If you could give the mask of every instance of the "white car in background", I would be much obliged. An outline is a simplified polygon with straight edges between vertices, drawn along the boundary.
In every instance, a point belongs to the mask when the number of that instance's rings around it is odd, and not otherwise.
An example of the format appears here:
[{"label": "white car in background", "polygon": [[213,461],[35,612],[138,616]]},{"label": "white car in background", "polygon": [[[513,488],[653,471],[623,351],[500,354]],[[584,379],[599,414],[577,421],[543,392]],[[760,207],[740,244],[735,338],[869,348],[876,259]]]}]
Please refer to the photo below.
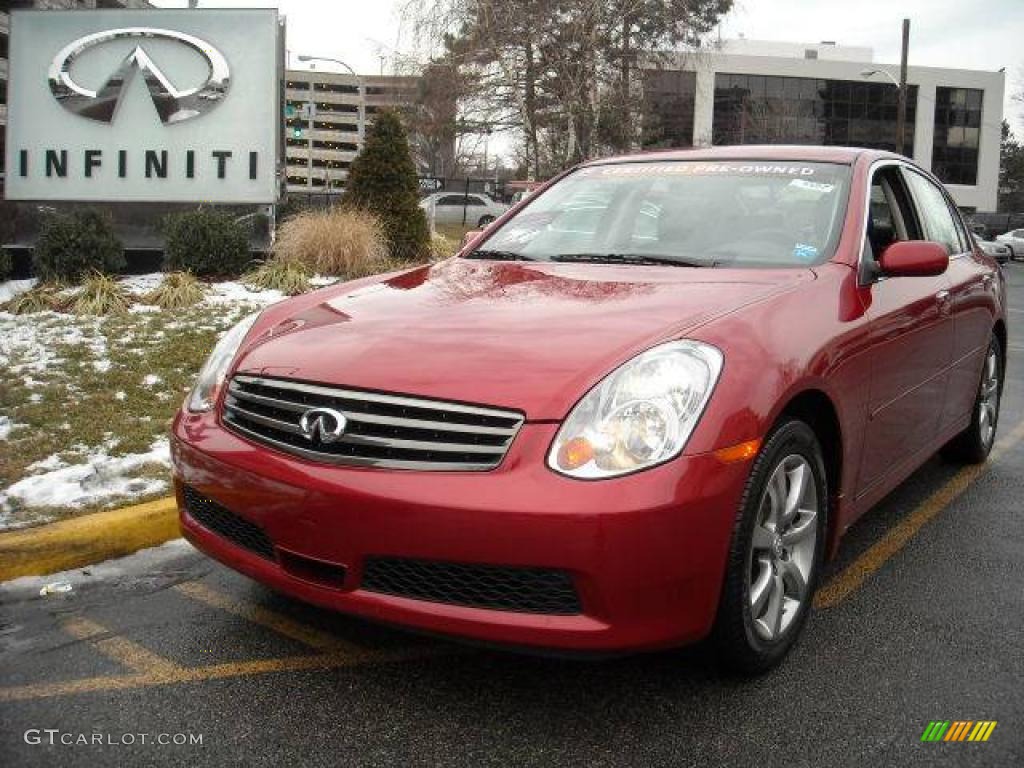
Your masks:
[{"label": "white car in background", "polygon": [[975,239],[978,245],[985,253],[993,258],[1000,264],[1006,264],[1011,258],[1011,251],[1009,246],[1005,242],[988,241],[983,239],[979,236],[975,234]]},{"label": "white car in background", "polygon": [[1010,250],[1009,256],[1011,260],[1015,259],[1019,257],[1024,258],[1024,229],[1015,229],[1000,235],[995,238],[996,242],[1006,245]]},{"label": "white car in background", "polygon": [[465,225],[475,228],[485,227],[505,212],[510,207],[495,201],[483,194],[469,193],[438,192],[424,197],[419,204],[429,219],[433,213],[435,224],[446,224]]}]

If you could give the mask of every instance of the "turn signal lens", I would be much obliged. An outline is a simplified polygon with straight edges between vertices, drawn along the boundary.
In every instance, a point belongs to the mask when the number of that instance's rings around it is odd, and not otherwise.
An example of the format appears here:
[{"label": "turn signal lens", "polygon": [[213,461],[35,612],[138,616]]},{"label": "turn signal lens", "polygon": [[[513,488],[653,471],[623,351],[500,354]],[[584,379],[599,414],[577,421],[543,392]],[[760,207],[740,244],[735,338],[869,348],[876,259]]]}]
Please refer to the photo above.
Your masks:
[{"label": "turn signal lens", "polygon": [[724,463],[732,463],[749,460],[755,457],[760,449],[761,443],[761,439],[756,439],[715,451],[714,456]]},{"label": "turn signal lens", "polygon": [[584,437],[576,437],[566,442],[560,447],[557,460],[559,467],[565,470],[573,470],[585,465],[594,458],[594,449],[590,442]]}]

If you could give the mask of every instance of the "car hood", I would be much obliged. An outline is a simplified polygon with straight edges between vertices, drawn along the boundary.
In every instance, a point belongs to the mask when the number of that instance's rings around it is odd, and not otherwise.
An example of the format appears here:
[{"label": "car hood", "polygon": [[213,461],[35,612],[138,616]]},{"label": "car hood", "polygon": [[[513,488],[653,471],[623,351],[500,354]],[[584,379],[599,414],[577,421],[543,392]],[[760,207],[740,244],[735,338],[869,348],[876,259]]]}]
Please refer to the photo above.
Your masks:
[{"label": "car hood", "polygon": [[555,263],[492,262],[457,258],[373,281],[339,286],[276,307],[255,329],[236,363],[239,372],[513,408],[525,412],[529,420],[561,420],[584,392],[616,366],[659,341],[671,339],[727,313],[814,278],[812,270],[735,270]]}]

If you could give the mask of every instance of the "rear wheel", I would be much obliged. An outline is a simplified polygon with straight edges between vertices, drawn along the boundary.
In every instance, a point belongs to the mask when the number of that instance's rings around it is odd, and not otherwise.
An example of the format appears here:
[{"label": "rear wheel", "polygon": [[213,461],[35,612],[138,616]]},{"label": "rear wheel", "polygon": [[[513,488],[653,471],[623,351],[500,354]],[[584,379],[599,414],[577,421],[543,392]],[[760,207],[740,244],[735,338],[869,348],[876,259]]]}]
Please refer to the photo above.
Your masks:
[{"label": "rear wheel", "polygon": [[718,658],[728,670],[755,675],[773,667],[783,659],[797,638],[811,605],[822,558],[829,495],[821,447],[812,429],[803,421],[791,420],[780,424],[768,438],[752,468],[737,516],[713,637]]},{"label": "rear wheel", "polygon": [[986,460],[993,446],[998,423],[1003,377],[1002,347],[993,335],[988,349],[974,406],[971,424],[941,450],[943,457],[950,461],[973,464],[981,463]]},{"label": "rear wheel", "polygon": [[485,215],[480,218],[478,222],[478,227],[482,228],[487,226],[495,220],[495,217],[490,215]]}]

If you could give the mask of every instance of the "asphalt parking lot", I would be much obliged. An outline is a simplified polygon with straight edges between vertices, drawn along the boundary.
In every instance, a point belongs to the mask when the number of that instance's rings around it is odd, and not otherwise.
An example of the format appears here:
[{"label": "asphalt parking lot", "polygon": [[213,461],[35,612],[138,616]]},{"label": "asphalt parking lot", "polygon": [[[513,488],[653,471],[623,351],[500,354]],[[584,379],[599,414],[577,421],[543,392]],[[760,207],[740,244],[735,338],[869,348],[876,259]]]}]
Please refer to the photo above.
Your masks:
[{"label": "asphalt parking lot", "polygon": [[[74,573],[71,594],[40,598],[35,583],[0,586],[0,760],[5,765],[192,764],[401,765],[941,765],[1024,765],[1024,263],[1006,266],[1010,290],[1010,351],[997,452],[986,468],[958,469],[935,459],[854,527],[828,571],[818,605],[795,651],[779,670],[752,681],[723,679],[702,648],[596,662],[535,658],[428,639],[312,608],[276,595],[177,543],[148,556]],[[988,741],[922,743],[921,734],[931,721],[997,721]]]}]

